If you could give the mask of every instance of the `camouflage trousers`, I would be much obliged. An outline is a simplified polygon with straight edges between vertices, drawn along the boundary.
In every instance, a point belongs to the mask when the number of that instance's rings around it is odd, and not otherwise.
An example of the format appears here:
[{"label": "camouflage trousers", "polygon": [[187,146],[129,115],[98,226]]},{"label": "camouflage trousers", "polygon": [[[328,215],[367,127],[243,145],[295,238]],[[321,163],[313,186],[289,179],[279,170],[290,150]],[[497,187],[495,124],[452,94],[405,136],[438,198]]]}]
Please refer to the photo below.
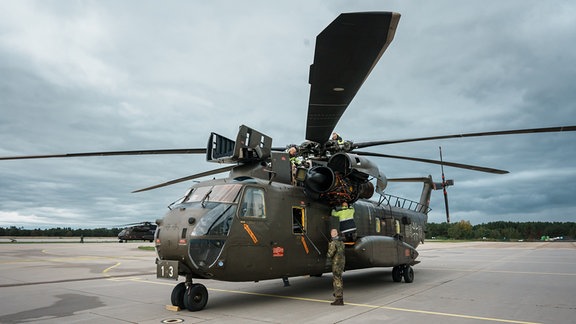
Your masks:
[{"label": "camouflage trousers", "polygon": [[343,280],[342,276],[343,272],[341,269],[336,269],[336,267],[333,267],[333,288],[334,292],[333,294],[335,298],[343,298]]}]

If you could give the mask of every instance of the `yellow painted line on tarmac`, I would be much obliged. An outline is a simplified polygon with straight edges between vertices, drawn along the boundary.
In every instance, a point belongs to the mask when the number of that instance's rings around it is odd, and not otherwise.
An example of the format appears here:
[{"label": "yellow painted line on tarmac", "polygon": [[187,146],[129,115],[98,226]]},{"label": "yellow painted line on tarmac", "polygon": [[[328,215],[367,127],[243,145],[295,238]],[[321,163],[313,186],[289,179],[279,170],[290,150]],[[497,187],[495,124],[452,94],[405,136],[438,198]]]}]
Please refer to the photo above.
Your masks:
[{"label": "yellow painted line on tarmac", "polygon": [[[485,317],[469,315],[440,312],[403,308],[376,305],[352,303],[346,302],[344,305],[377,309],[384,309],[388,310],[413,313],[449,317],[467,319],[471,319],[484,321],[505,323],[524,324],[542,324],[538,322],[534,322]],[[333,300],[327,300],[301,297],[270,294],[232,290],[212,288],[208,288],[209,291],[258,296],[263,297],[270,297],[310,302],[325,303],[331,303]],[[130,281],[154,284],[173,286],[175,282],[163,281],[154,281],[144,280],[140,278],[129,277],[127,278],[119,278],[109,279],[107,280],[124,281]]]},{"label": "yellow painted line on tarmac", "polygon": [[522,271],[500,270],[474,269],[470,269],[448,268],[432,268],[418,267],[419,270],[432,270],[445,271],[468,272],[481,272],[494,273],[517,274],[542,275],[549,276],[576,276],[576,273],[565,273],[543,272],[536,272]]},{"label": "yellow painted line on tarmac", "polygon": [[114,268],[118,267],[118,266],[122,264],[119,262],[118,262],[114,265],[109,267],[102,271],[103,274],[107,274],[107,272]]},{"label": "yellow painted line on tarmac", "polygon": [[[350,306],[363,307],[378,309],[383,309],[406,312],[451,317],[498,322],[506,323],[527,324],[539,324],[541,323],[512,320],[484,317],[468,315],[448,313],[421,310],[402,308],[376,305],[351,303],[347,302],[345,304]],[[307,298],[301,297],[267,294],[219,289],[214,289],[212,288],[207,290],[241,294],[280,298],[304,301],[327,303],[331,303],[333,300],[327,300]]]},{"label": "yellow painted line on tarmac", "polygon": [[378,308],[405,312],[416,313],[431,315],[460,318],[486,321],[495,322],[507,323],[524,324],[542,324],[538,322],[533,322],[513,320],[485,317],[469,315],[448,313],[440,312],[428,311],[412,309],[399,308],[386,306],[366,305],[362,304],[356,304],[346,303],[346,305],[351,305],[365,307]]}]

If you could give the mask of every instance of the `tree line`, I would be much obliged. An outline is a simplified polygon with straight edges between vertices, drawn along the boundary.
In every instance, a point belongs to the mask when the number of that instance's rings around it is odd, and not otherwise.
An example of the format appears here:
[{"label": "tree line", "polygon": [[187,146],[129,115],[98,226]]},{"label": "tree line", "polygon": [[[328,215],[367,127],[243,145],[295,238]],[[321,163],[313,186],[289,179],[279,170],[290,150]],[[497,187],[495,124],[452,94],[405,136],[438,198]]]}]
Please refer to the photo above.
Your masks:
[{"label": "tree line", "polygon": [[475,225],[471,225],[469,221],[462,220],[456,223],[428,223],[426,229],[426,238],[453,239],[460,239],[481,240],[485,239],[494,240],[531,240],[554,239],[558,238],[567,239],[572,239],[576,238],[576,222],[509,222],[501,221]]},{"label": "tree line", "polygon": [[25,229],[22,227],[11,226],[6,228],[0,226],[0,236],[33,236],[56,237],[82,237],[80,236],[89,237],[116,237],[123,228],[105,228],[83,229],[75,229],[68,227],[60,227],[44,229]]},{"label": "tree line", "polygon": [[[556,238],[561,237],[565,239],[572,239],[576,238],[576,222],[506,222],[500,221],[477,225],[471,225],[469,221],[462,221],[455,223],[428,223],[426,227],[426,238],[451,239],[463,239],[480,240],[484,239],[495,240],[539,240],[543,238]],[[6,228],[0,226],[0,236],[36,236],[59,237],[116,237],[123,228],[105,228],[83,229],[75,229],[68,227],[60,227],[44,229],[25,229],[22,227],[11,226]]]}]

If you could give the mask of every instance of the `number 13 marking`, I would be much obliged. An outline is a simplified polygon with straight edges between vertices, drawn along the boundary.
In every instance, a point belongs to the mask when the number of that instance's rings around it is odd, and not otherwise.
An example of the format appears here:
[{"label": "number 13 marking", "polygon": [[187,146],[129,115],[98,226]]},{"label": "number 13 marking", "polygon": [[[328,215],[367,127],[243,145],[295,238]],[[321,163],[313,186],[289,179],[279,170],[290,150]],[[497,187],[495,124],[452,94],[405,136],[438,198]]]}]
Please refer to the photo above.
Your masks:
[{"label": "number 13 marking", "polygon": [[170,265],[167,270],[168,270],[166,274],[165,266],[161,266],[161,276],[164,277],[174,277],[174,267]]}]

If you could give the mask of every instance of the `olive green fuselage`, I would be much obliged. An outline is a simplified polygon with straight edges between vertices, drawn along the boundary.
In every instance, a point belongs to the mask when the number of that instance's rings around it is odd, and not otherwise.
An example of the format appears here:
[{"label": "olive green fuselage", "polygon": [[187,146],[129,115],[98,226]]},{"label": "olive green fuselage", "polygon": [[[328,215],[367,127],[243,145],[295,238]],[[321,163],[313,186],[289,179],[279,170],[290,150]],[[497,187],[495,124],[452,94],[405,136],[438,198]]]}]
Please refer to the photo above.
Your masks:
[{"label": "olive green fuselage", "polygon": [[[178,271],[180,275],[190,275],[196,278],[208,278],[226,281],[252,281],[306,275],[316,275],[331,271],[326,258],[330,229],[338,227],[338,220],[331,216],[331,207],[307,197],[302,187],[247,177],[242,178],[213,180],[195,185],[181,203],[173,207],[159,223],[155,241],[159,260],[179,261]],[[415,249],[424,238],[425,214],[368,200],[359,200],[354,203],[355,213],[354,217],[357,227],[357,239],[355,243],[348,243],[346,250],[346,269],[356,269],[372,267],[391,267],[399,265],[413,264],[418,254]]]}]

